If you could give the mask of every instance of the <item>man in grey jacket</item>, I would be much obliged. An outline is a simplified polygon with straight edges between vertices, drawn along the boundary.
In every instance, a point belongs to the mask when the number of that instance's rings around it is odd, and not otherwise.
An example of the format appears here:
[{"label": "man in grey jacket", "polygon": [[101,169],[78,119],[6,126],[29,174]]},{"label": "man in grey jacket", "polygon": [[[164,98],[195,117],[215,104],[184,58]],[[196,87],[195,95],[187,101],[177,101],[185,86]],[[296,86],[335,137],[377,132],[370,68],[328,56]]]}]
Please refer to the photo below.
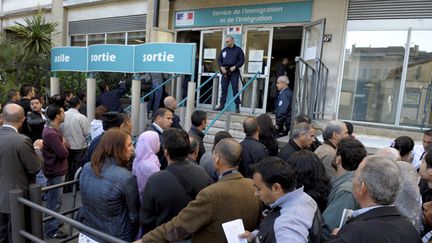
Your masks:
[{"label": "man in grey jacket", "polygon": [[42,164],[42,160],[37,155],[34,148],[42,149],[42,141],[38,140],[32,145],[30,138],[18,133],[18,131],[25,119],[23,108],[16,104],[9,104],[4,107],[2,115],[4,121],[3,125],[0,129],[0,186],[0,242],[12,242],[10,233],[11,229],[10,220],[10,212],[9,191],[13,189],[23,189],[26,195],[29,184],[34,183],[35,176],[40,169]]}]

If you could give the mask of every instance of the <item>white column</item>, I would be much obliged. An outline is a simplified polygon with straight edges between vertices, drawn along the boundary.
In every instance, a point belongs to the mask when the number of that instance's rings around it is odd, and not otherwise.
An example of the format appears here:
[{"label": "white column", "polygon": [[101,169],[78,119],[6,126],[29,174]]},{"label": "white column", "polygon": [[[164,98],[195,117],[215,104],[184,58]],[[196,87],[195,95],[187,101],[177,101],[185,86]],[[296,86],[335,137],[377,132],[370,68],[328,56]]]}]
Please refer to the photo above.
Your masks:
[{"label": "white column", "polygon": [[60,88],[59,79],[56,77],[51,77],[50,80],[50,96],[57,95],[55,94],[60,94]]},{"label": "white column", "polygon": [[176,80],[176,93],[175,97],[178,103],[179,102],[182,100],[182,82],[184,78],[184,75],[179,75]]},{"label": "white column", "polygon": [[131,94],[132,94],[131,104],[132,108],[131,110],[132,128],[132,135],[134,136],[138,136],[140,131],[140,103],[141,85],[141,81],[139,80],[132,80]]},{"label": "white column", "polygon": [[187,131],[189,131],[191,127],[191,114],[193,113],[195,106],[194,108],[195,96],[195,91],[196,83],[191,81],[188,84],[187,100],[185,118],[184,116],[185,121],[184,124],[184,129]]},{"label": "white column", "polygon": [[87,92],[86,90],[87,98],[87,104],[86,102],[87,108],[87,118],[91,121],[93,120],[95,116],[96,100],[96,79],[92,78],[88,78],[86,79],[87,87]]}]

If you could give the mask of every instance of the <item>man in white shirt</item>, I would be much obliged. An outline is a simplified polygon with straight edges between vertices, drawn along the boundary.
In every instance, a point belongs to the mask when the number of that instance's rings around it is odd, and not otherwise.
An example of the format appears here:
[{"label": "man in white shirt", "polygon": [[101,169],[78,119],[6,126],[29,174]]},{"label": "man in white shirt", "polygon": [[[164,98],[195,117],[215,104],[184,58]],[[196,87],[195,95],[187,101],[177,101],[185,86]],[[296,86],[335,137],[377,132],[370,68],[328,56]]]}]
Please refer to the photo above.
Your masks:
[{"label": "man in white shirt", "polygon": [[[78,169],[85,157],[88,145],[87,142],[87,138],[90,134],[90,124],[86,116],[82,115],[79,111],[80,105],[80,101],[78,97],[73,97],[69,102],[70,109],[65,112],[65,121],[61,126],[61,130],[66,141],[67,141],[69,153],[68,160],[68,170],[65,181],[73,180],[76,170]],[[65,187],[64,192],[71,192],[71,187]]]},{"label": "man in white shirt", "polygon": [[416,168],[414,169],[419,170],[421,163],[422,160],[426,152],[432,148],[432,129],[424,131],[423,142],[423,144],[421,145],[415,145],[413,151],[413,158],[412,165]]}]

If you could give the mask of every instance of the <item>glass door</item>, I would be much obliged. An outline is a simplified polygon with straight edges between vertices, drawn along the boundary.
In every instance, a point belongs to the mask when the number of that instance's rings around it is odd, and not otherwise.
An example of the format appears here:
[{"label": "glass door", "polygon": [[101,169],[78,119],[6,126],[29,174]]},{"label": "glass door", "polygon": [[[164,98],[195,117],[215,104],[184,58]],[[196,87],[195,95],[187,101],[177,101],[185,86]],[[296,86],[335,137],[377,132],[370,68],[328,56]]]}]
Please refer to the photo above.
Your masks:
[{"label": "glass door", "polygon": [[325,19],[321,19],[306,25],[304,25],[303,34],[302,53],[301,55],[304,60],[311,61],[313,65],[316,58],[321,59],[324,33],[325,25]]},{"label": "glass door", "polygon": [[242,75],[243,83],[245,84],[258,72],[259,74],[254,82],[248,86],[242,95],[242,110],[249,111],[252,113],[258,112],[259,113],[265,113],[267,104],[267,99],[270,73],[272,44],[273,36],[273,28],[246,28],[244,42],[245,63],[242,69]]},{"label": "glass door", "polygon": [[[217,59],[221,51],[223,44],[223,30],[215,30],[213,31],[201,31],[200,46],[199,58],[198,81],[198,87],[207,80],[219,70],[218,63]],[[202,107],[211,108],[212,106],[212,97],[212,93],[219,93],[215,91],[212,92],[214,82],[210,81],[202,88],[197,92],[198,105]]]}]

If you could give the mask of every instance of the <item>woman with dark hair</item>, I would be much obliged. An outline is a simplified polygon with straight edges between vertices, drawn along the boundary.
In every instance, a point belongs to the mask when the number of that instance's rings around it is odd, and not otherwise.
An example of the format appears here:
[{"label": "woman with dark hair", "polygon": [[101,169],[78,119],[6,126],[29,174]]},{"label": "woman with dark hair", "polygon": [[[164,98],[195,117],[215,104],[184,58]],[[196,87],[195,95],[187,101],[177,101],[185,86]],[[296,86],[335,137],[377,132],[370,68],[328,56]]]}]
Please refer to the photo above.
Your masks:
[{"label": "woman with dark hair", "polygon": [[287,162],[293,170],[296,176],[297,182],[304,185],[304,192],[313,198],[316,202],[321,212],[323,212],[327,205],[327,200],[331,187],[330,183],[330,179],[326,175],[324,167],[317,156],[312,152],[308,150],[301,150],[296,152],[291,155]]},{"label": "woman with dark hair", "polygon": [[[138,231],[139,225],[138,219],[140,202],[136,178],[128,168],[128,164],[134,150],[131,138],[127,133],[118,129],[112,129],[104,133],[98,146],[92,156],[91,162],[84,165],[80,178],[80,183],[82,202],[82,206],[77,216],[77,220],[86,225],[93,228],[126,241],[132,242]],[[101,239],[84,231],[80,235],[80,239],[85,239],[90,238],[99,242],[103,242]]]},{"label": "woman with dark hair", "polygon": [[269,156],[277,156],[278,154],[279,146],[276,137],[276,130],[274,127],[273,121],[269,115],[265,114],[262,114],[257,117],[257,119],[260,131],[259,134],[259,141],[266,147],[269,152]]},{"label": "woman with dark hair", "polygon": [[412,151],[414,147],[414,142],[410,137],[406,136],[401,136],[397,138],[396,138],[394,142],[391,147],[392,147],[398,150],[400,154],[401,158],[401,161],[405,161],[411,163],[412,161],[413,156],[412,155]]}]

